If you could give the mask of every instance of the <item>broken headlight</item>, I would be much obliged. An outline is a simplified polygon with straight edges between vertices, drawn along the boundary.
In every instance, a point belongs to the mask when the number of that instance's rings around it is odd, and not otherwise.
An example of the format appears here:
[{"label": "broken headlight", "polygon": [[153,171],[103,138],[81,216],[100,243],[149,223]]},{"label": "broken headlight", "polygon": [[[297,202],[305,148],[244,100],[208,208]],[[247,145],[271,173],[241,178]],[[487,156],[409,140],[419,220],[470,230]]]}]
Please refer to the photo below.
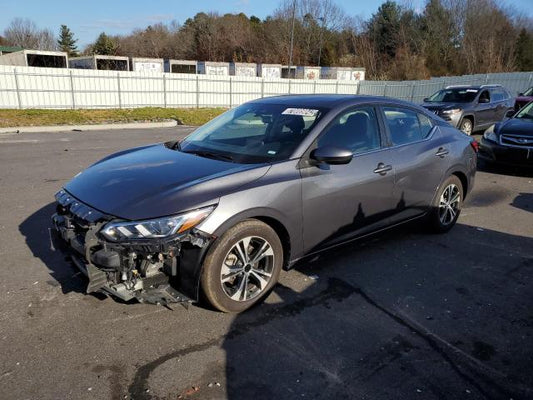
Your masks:
[{"label": "broken headlight", "polygon": [[112,241],[119,241],[143,239],[165,238],[185,231],[197,225],[208,217],[216,206],[210,206],[204,208],[177,215],[149,220],[139,221],[111,222],[107,224],[102,228],[101,233],[103,236]]}]

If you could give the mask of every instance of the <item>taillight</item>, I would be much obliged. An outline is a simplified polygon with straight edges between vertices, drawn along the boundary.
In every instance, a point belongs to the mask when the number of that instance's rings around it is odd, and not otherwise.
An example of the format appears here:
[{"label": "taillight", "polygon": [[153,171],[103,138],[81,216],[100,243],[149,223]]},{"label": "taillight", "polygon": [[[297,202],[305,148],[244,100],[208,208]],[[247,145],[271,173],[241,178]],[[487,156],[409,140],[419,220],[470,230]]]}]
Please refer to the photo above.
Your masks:
[{"label": "taillight", "polygon": [[470,142],[470,144],[471,146],[475,152],[476,153],[480,152],[479,151],[479,146],[480,146],[478,141],[474,139]]}]

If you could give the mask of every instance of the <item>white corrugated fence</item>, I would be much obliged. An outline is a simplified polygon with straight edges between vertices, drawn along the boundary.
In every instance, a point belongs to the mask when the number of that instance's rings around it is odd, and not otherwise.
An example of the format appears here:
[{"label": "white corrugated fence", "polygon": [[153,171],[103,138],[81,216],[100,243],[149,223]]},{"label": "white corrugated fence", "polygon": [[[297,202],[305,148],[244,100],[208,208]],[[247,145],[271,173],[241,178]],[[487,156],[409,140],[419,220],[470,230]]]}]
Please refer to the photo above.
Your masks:
[{"label": "white corrugated fence", "polygon": [[253,99],[270,96],[288,94],[328,93],[382,95],[417,102],[448,85],[457,84],[501,84],[508,88],[514,95],[533,85],[533,72],[472,75],[457,77],[434,78],[420,81],[359,81],[284,79],[271,79],[235,76],[217,76],[185,74],[89,70],[5,66],[0,65],[0,108],[55,108],[59,109],[100,108],[173,107],[231,107]]}]

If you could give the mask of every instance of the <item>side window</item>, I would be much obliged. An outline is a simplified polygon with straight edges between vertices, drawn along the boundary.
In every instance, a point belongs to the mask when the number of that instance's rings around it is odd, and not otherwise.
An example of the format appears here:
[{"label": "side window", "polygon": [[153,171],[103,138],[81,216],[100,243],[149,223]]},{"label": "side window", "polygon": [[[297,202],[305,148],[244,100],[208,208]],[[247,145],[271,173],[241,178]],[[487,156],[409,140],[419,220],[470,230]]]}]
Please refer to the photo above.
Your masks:
[{"label": "side window", "polygon": [[506,89],[502,89],[504,100],[508,100],[511,97],[509,93]]},{"label": "side window", "polygon": [[481,100],[484,99],[489,100],[484,102],[490,102],[490,95],[488,90],[484,90],[480,95],[479,100],[480,103],[484,101]]},{"label": "side window", "polygon": [[418,116],[419,121],[420,125],[422,138],[424,139],[428,137],[433,127],[433,123],[430,118],[425,115],[421,114],[417,114]]},{"label": "side window", "polygon": [[495,102],[501,101],[504,100],[504,93],[502,89],[496,89],[492,90],[492,101]]},{"label": "side window", "polygon": [[407,109],[395,107],[383,107],[385,118],[390,132],[393,145],[400,145],[420,141],[428,137],[433,127],[433,124],[430,118],[423,114]]},{"label": "side window", "polygon": [[380,140],[379,131],[375,109],[372,107],[360,107],[342,112],[336,117],[332,123],[318,139],[318,147],[329,145],[350,149],[355,154],[362,153],[371,150],[380,148]]}]

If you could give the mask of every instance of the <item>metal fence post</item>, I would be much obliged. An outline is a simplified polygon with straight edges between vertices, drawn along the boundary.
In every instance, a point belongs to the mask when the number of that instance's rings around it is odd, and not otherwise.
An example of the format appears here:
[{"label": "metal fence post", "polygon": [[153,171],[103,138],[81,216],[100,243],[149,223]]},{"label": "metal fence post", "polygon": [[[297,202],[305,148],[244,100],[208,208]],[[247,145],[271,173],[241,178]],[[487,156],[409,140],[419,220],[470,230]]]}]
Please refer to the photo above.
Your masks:
[{"label": "metal fence post", "polygon": [[232,105],[232,79],[230,76],[229,81],[229,106],[231,109]]},{"label": "metal fence post", "polygon": [[74,109],[76,108],[75,99],[74,86],[73,81],[73,77],[72,70],[69,70],[70,81],[71,91],[72,109]]},{"label": "metal fence post", "polygon": [[411,85],[411,92],[410,101],[413,102],[414,98],[415,87],[415,83],[414,81]]},{"label": "metal fence post", "polygon": [[313,94],[316,94],[316,90],[317,82],[318,81],[314,80],[313,90]]},{"label": "metal fence post", "polygon": [[117,72],[117,80],[118,98],[119,108],[122,108],[121,88],[120,79],[120,73]]},{"label": "metal fence post", "polygon": [[200,94],[199,89],[199,78],[197,74],[196,76],[196,108],[199,108],[199,104],[200,102],[199,98]]},{"label": "metal fence post", "polygon": [[338,79],[335,84],[335,93],[338,94],[339,86],[339,84]]},{"label": "metal fence post", "polygon": [[167,75],[163,74],[163,86],[164,104],[164,108],[167,108],[167,97],[166,76]]},{"label": "metal fence post", "polygon": [[291,94],[291,79],[289,79],[288,82],[288,94]]},{"label": "metal fence post", "polygon": [[14,68],[14,75],[16,91],[18,103],[18,108],[21,109],[22,107],[21,97],[20,93],[18,77],[16,68]]},{"label": "metal fence post", "polygon": [[261,98],[265,97],[264,96],[264,78],[262,78],[261,83]]},{"label": "metal fence post", "polygon": [[384,85],[383,96],[387,96],[387,89],[388,85],[386,82]]}]

